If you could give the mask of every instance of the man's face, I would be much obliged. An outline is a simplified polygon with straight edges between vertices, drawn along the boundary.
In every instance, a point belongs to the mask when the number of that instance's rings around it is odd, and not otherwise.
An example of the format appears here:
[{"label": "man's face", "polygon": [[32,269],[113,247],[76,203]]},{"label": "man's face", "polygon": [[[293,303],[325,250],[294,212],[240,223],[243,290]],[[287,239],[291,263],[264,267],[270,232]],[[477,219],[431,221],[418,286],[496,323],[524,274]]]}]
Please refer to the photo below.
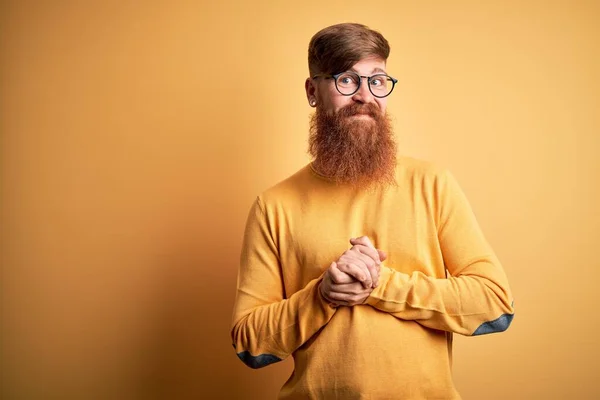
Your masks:
[{"label": "man's face", "polygon": [[[309,78],[306,85],[309,102],[316,99],[316,111],[311,118],[309,142],[309,152],[315,159],[313,166],[320,173],[340,183],[348,183],[355,186],[369,186],[375,184],[386,184],[393,183],[396,157],[396,144],[393,137],[390,120],[386,112],[387,98],[376,98],[369,90],[367,81],[363,79],[358,91],[350,96],[345,96],[338,92],[333,79]],[[368,58],[356,63],[351,70],[365,77],[384,72],[385,63],[380,59]]]},{"label": "man's face", "polygon": [[[314,99],[320,111],[331,115],[336,113],[342,108],[352,103],[371,104],[375,105],[381,114],[385,114],[387,103],[387,97],[379,98],[373,96],[369,89],[366,78],[362,78],[360,86],[358,91],[352,95],[348,96],[343,95],[337,90],[333,79],[321,79],[323,78],[312,79],[308,78],[306,85],[307,96],[309,100]],[[357,73],[362,76],[371,76],[378,73],[386,73],[385,69],[386,65],[384,60],[376,57],[369,57],[358,62],[349,70]],[[358,119],[370,119],[365,115],[357,115],[349,118]]]}]

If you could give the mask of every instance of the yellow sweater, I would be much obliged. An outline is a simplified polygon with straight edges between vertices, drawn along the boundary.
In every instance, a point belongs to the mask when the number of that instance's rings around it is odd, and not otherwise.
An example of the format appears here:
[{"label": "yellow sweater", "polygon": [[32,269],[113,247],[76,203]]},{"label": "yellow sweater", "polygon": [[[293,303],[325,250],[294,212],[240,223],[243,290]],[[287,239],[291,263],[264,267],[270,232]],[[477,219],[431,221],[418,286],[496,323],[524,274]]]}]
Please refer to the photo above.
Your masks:
[{"label": "yellow sweater", "polygon": [[[283,399],[459,399],[451,378],[451,332],[467,335],[477,335],[507,330],[513,316],[512,297],[505,273],[482,233],[465,196],[450,173],[425,162],[401,156],[396,169],[397,186],[385,189],[359,190],[336,184],[317,174],[309,165],[259,196],[251,207],[245,231],[231,333],[237,356],[250,367],[259,368],[293,355],[296,368],[278,396]],[[387,252],[388,258],[382,266],[379,285],[362,306],[332,308],[320,295],[318,286],[325,270],[350,246],[349,238],[367,235],[376,247]]]}]

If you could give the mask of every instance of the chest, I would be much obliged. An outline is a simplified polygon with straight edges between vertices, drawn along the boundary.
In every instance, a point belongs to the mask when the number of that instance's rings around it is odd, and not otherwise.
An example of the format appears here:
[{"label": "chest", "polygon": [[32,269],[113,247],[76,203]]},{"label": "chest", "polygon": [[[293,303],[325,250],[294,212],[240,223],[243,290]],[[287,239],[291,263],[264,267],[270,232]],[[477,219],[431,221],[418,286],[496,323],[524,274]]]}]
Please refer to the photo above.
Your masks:
[{"label": "chest", "polygon": [[383,264],[399,271],[410,274],[414,271],[420,271],[430,276],[444,277],[446,273],[438,240],[434,209],[428,206],[427,201],[408,193],[399,193],[392,196],[370,196],[321,199],[317,198],[306,201],[299,207],[282,210],[279,237],[280,260],[287,296],[302,288],[311,280],[319,276],[350,247],[350,238],[367,235],[373,243],[375,247],[386,252],[389,258]]}]

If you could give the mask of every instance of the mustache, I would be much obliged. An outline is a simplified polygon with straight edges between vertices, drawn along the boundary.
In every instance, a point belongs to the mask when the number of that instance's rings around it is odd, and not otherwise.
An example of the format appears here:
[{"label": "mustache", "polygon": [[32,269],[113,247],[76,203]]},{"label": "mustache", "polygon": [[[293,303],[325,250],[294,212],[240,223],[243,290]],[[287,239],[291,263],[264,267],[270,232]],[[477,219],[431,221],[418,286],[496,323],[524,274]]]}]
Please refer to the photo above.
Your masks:
[{"label": "mustache", "polygon": [[337,117],[342,118],[348,117],[356,115],[368,115],[374,119],[379,117],[380,113],[379,109],[374,104],[370,103],[363,103],[365,104],[357,103],[352,103],[340,109],[337,113]]}]

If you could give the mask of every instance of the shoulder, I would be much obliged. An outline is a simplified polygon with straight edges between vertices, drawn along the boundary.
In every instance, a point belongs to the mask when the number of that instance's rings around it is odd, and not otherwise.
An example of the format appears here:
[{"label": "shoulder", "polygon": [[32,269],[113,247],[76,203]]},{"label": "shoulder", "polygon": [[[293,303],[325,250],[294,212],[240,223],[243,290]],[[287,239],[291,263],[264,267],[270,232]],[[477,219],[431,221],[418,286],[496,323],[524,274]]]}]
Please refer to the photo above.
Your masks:
[{"label": "shoulder", "polygon": [[399,156],[397,160],[396,174],[399,180],[424,181],[434,183],[448,178],[449,172],[445,167],[433,162],[406,156]]},{"label": "shoulder", "polygon": [[310,164],[307,164],[295,173],[267,189],[258,196],[258,201],[263,207],[272,206],[278,204],[284,203],[288,200],[293,199],[297,199],[309,190],[314,185],[316,177],[315,176],[311,169]]}]

